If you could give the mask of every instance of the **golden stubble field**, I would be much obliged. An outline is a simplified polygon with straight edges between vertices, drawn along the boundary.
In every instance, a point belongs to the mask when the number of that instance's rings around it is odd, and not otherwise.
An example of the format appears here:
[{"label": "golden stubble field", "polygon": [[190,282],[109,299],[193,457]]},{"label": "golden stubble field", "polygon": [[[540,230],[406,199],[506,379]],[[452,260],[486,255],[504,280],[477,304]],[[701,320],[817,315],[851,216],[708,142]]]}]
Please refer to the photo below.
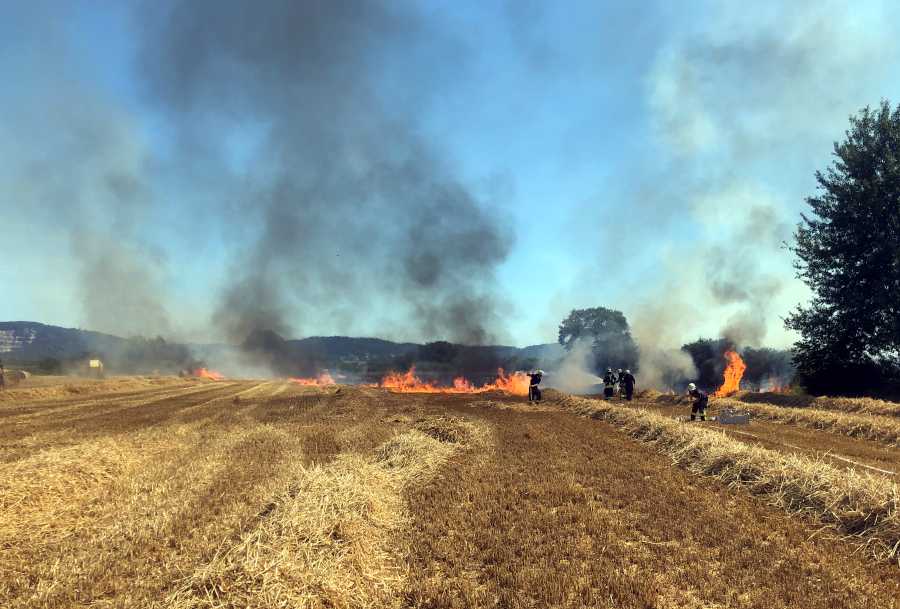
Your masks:
[{"label": "golden stubble field", "polygon": [[[539,407],[502,394],[474,395],[396,394],[365,387],[302,387],[278,381],[197,382],[174,379],[115,379],[100,384],[13,389],[0,397],[0,607],[18,607],[899,607],[900,587],[897,477],[891,473],[899,462],[887,406],[880,406],[867,427],[836,412],[869,417],[865,408],[812,405],[799,413],[763,410],[744,436],[709,425],[686,425],[673,419],[685,408],[650,395],[630,405],[571,397],[551,391]],[[834,442],[856,464],[828,458]]]}]

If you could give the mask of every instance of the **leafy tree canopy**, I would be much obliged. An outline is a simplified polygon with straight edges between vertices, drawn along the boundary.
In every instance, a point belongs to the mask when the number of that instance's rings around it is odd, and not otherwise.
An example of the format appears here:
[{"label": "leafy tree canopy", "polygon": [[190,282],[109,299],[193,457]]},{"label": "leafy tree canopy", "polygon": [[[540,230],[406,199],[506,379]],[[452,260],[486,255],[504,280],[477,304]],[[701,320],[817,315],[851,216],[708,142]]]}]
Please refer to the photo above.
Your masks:
[{"label": "leafy tree canopy", "polygon": [[573,310],[567,318],[562,321],[559,327],[558,342],[570,351],[580,339],[590,339],[595,360],[595,368],[598,372],[606,367],[637,369],[638,357],[638,349],[630,333],[630,329],[626,318],[622,312],[602,307],[596,307],[585,309]]},{"label": "leafy tree canopy", "polygon": [[796,254],[795,268],[814,293],[808,307],[798,307],[786,320],[787,327],[798,331],[801,336],[794,349],[794,359],[801,381],[813,392],[865,392],[896,378],[900,349],[900,106],[892,111],[889,103],[885,101],[876,109],[865,108],[852,118],[844,140],[834,145],[834,162],[823,172],[816,172],[819,193],[806,199],[811,212],[802,216],[791,250]]}]

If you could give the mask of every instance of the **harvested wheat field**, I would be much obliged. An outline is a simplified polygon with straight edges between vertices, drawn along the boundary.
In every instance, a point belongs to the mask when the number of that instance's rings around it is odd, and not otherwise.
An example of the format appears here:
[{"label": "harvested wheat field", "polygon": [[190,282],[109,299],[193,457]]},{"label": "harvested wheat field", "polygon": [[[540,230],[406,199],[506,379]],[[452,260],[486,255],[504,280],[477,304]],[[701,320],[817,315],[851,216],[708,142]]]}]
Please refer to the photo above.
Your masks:
[{"label": "harvested wheat field", "polygon": [[[711,400],[709,414],[714,418],[724,406],[748,411],[753,416],[750,425],[714,426],[735,439],[759,445],[777,451],[823,460],[836,467],[866,471],[891,476],[900,481],[900,449],[897,438],[900,433],[896,418],[875,414],[864,414],[861,410],[850,413],[815,407],[786,406],[745,399],[753,394],[748,394],[739,401],[728,397]],[[649,394],[634,401],[631,407],[644,408],[665,416],[683,419],[690,413],[688,398],[667,395]]]},{"label": "harvested wheat field", "polygon": [[[0,607],[698,607],[900,607],[898,492],[895,477],[837,465],[802,451],[781,450],[707,426],[682,424],[649,408],[576,398],[550,391],[539,407],[503,394],[395,394],[371,387],[306,387],[278,381],[116,383],[81,394],[24,395],[0,402]],[[771,421],[766,423],[817,435],[822,444],[840,439],[897,451],[884,443]]]}]

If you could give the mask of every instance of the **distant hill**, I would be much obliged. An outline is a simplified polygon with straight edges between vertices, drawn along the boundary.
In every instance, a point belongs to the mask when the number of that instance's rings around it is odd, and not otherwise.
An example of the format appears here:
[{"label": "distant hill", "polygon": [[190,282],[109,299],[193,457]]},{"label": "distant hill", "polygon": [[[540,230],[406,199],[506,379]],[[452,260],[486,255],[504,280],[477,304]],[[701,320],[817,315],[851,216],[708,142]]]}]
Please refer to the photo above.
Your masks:
[{"label": "distant hill", "polygon": [[318,354],[330,359],[337,359],[353,357],[364,359],[382,357],[394,357],[416,352],[420,345],[413,343],[396,343],[391,341],[375,338],[359,338],[338,336],[326,337],[315,336],[286,342],[302,352]]},{"label": "distant hill", "polygon": [[60,327],[33,322],[0,322],[0,358],[12,362],[37,362],[48,359],[64,362],[85,359],[88,355],[105,359],[111,371],[128,372],[162,371],[170,373],[197,365],[224,366],[238,371],[252,362],[280,374],[307,375],[322,369],[341,370],[352,376],[371,380],[389,369],[397,369],[415,365],[438,374],[455,372],[487,377],[495,373],[497,367],[516,369],[533,366],[547,366],[563,357],[563,348],[557,344],[534,345],[529,347],[448,345],[450,352],[435,360],[435,350],[417,343],[399,343],[382,339],[337,336],[325,337],[320,336],[289,340],[269,331],[254,332],[242,345],[211,344],[207,345],[178,345],[158,339],[124,338],[86,330]]},{"label": "distant hill", "polygon": [[86,330],[61,327],[26,321],[0,322],[0,358],[22,361],[37,361],[47,358],[68,359],[85,355],[109,352],[119,349],[126,342],[122,338],[106,334]]}]

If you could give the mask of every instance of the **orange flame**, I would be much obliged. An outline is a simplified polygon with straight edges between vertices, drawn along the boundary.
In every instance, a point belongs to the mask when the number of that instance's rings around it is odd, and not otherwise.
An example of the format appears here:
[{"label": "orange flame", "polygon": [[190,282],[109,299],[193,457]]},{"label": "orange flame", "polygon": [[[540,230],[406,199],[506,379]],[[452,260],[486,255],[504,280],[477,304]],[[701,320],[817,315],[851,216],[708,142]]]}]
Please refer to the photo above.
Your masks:
[{"label": "orange flame", "polygon": [[778,378],[770,378],[761,384],[760,390],[761,392],[780,393],[789,393],[791,390],[790,383]]},{"label": "orange flame", "polygon": [[728,363],[724,372],[724,382],[713,395],[716,397],[726,397],[736,392],[740,389],[740,382],[746,369],[746,364],[737,352],[733,350],[728,350],[725,354]]},{"label": "orange flame", "polygon": [[290,378],[289,380],[294,383],[305,386],[325,386],[336,385],[336,383],[332,376],[326,371],[319,373],[316,378]]},{"label": "orange flame", "polygon": [[501,367],[494,382],[477,387],[463,377],[454,378],[452,387],[440,386],[416,377],[414,365],[406,373],[394,372],[388,373],[381,381],[380,386],[396,393],[481,393],[493,391],[501,391],[515,395],[527,395],[530,379],[526,373],[518,371],[508,375]]},{"label": "orange flame", "polygon": [[216,381],[224,380],[225,377],[221,373],[204,368],[200,368],[193,371],[195,377],[204,378]]},{"label": "orange flame", "polygon": [[507,376],[502,368],[498,370],[498,375],[493,384],[483,386],[482,391],[494,391],[499,390],[514,395],[523,396],[527,396],[530,383],[530,378],[525,372],[517,371]]}]

